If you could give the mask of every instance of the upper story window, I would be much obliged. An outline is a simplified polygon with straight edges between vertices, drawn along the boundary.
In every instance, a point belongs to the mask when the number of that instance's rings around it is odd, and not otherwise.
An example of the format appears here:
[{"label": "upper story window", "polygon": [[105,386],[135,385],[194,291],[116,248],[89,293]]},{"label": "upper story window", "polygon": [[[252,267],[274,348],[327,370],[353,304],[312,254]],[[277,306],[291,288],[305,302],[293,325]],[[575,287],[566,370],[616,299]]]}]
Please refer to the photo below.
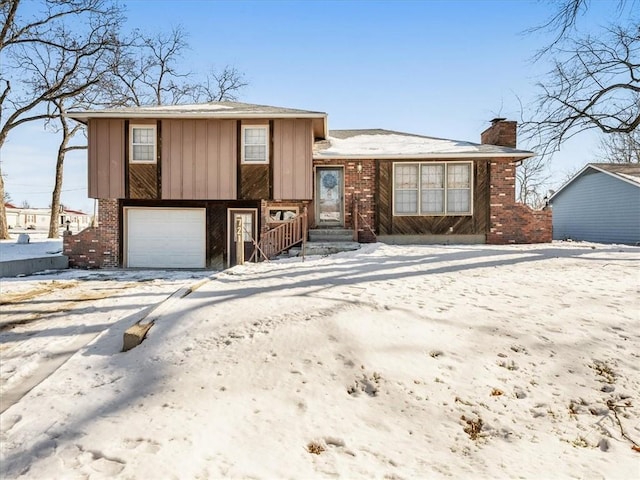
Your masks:
[{"label": "upper story window", "polygon": [[269,137],[269,127],[265,125],[266,126],[242,126],[242,163],[249,164],[265,164],[269,162],[269,145],[268,141]]},{"label": "upper story window", "polygon": [[394,182],[393,187],[394,215],[472,215],[472,162],[455,162],[437,163],[425,162],[423,163],[394,163]]},{"label": "upper story window", "polygon": [[131,147],[130,154],[130,163],[156,163],[157,154],[156,141],[156,127],[153,125],[131,125],[130,130]]}]

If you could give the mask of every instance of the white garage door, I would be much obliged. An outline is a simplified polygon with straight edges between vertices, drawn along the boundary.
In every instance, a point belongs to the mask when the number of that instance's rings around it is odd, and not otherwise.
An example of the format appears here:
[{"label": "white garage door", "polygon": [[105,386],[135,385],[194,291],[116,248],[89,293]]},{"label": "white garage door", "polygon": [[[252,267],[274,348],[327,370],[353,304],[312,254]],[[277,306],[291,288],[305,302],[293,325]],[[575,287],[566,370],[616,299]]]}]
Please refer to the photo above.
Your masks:
[{"label": "white garage door", "polygon": [[126,208],[125,213],[127,221],[126,238],[126,262],[128,267],[163,268],[205,268],[206,244],[205,236],[206,222],[205,209],[159,208]]}]

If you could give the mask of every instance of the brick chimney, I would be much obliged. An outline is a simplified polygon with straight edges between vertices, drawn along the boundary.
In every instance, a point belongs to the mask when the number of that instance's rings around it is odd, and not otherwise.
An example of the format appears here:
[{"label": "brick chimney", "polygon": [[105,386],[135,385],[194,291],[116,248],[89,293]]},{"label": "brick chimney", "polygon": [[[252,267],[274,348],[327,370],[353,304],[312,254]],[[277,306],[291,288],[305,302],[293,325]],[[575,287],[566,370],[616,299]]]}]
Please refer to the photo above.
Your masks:
[{"label": "brick chimney", "polygon": [[491,126],[481,133],[481,144],[487,144],[507,147],[516,148],[516,135],[517,121],[509,121],[504,118],[495,118],[491,120]]}]

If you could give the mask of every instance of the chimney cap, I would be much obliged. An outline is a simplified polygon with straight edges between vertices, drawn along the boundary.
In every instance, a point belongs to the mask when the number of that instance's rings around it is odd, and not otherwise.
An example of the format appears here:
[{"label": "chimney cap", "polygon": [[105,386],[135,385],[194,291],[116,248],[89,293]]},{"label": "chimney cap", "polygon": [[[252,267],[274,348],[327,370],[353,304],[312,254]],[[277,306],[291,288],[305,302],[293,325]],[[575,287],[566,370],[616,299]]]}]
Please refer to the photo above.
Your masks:
[{"label": "chimney cap", "polygon": [[507,118],[500,117],[496,117],[491,120],[491,124],[494,125],[499,122],[507,120],[505,119]]}]

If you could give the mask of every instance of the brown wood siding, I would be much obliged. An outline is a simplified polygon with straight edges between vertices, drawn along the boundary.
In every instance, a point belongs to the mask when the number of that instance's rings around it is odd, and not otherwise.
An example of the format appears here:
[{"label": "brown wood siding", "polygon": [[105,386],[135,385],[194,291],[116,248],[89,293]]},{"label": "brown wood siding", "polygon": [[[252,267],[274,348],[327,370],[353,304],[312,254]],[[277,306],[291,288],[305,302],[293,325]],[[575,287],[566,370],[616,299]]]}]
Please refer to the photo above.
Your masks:
[{"label": "brown wood siding", "polygon": [[273,163],[273,199],[307,200],[312,198],[312,123],[310,119],[279,119],[274,121],[273,144],[274,148]]},{"label": "brown wood siding", "polygon": [[125,131],[124,120],[116,119],[91,119],[88,124],[89,149],[88,154],[89,159],[88,170],[88,196],[92,198],[123,198],[125,192],[124,157],[125,149],[124,135]]},{"label": "brown wood siding", "polygon": [[156,199],[158,190],[157,187],[157,164],[129,164],[129,198],[138,199]]},{"label": "brown wood siding", "polygon": [[227,209],[225,205],[210,205],[207,211],[208,257],[208,267],[213,269],[220,270],[224,269],[226,264],[226,258],[225,254],[226,250],[227,220]]},{"label": "brown wood siding", "polygon": [[269,191],[270,165],[240,165],[240,194],[239,199],[246,200],[270,199]]},{"label": "brown wood siding", "polygon": [[194,120],[173,119],[162,121],[162,183],[162,199],[236,199],[236,123],[232,120]]},{"label": "brown wood siding", "polygon": [[474,163],[473,171],[474,175],[473,216],[393,216],[393,161],[379,161],[378,170],[378,181],[377,216],[379,220],[378,229],[380,235],[407,234],[422,234],[443,235],[451,233],[456,234],[485,234],[488,230],[488,215],[489,199],[488,190],[489,184],[487,162],[481,160]]}]

